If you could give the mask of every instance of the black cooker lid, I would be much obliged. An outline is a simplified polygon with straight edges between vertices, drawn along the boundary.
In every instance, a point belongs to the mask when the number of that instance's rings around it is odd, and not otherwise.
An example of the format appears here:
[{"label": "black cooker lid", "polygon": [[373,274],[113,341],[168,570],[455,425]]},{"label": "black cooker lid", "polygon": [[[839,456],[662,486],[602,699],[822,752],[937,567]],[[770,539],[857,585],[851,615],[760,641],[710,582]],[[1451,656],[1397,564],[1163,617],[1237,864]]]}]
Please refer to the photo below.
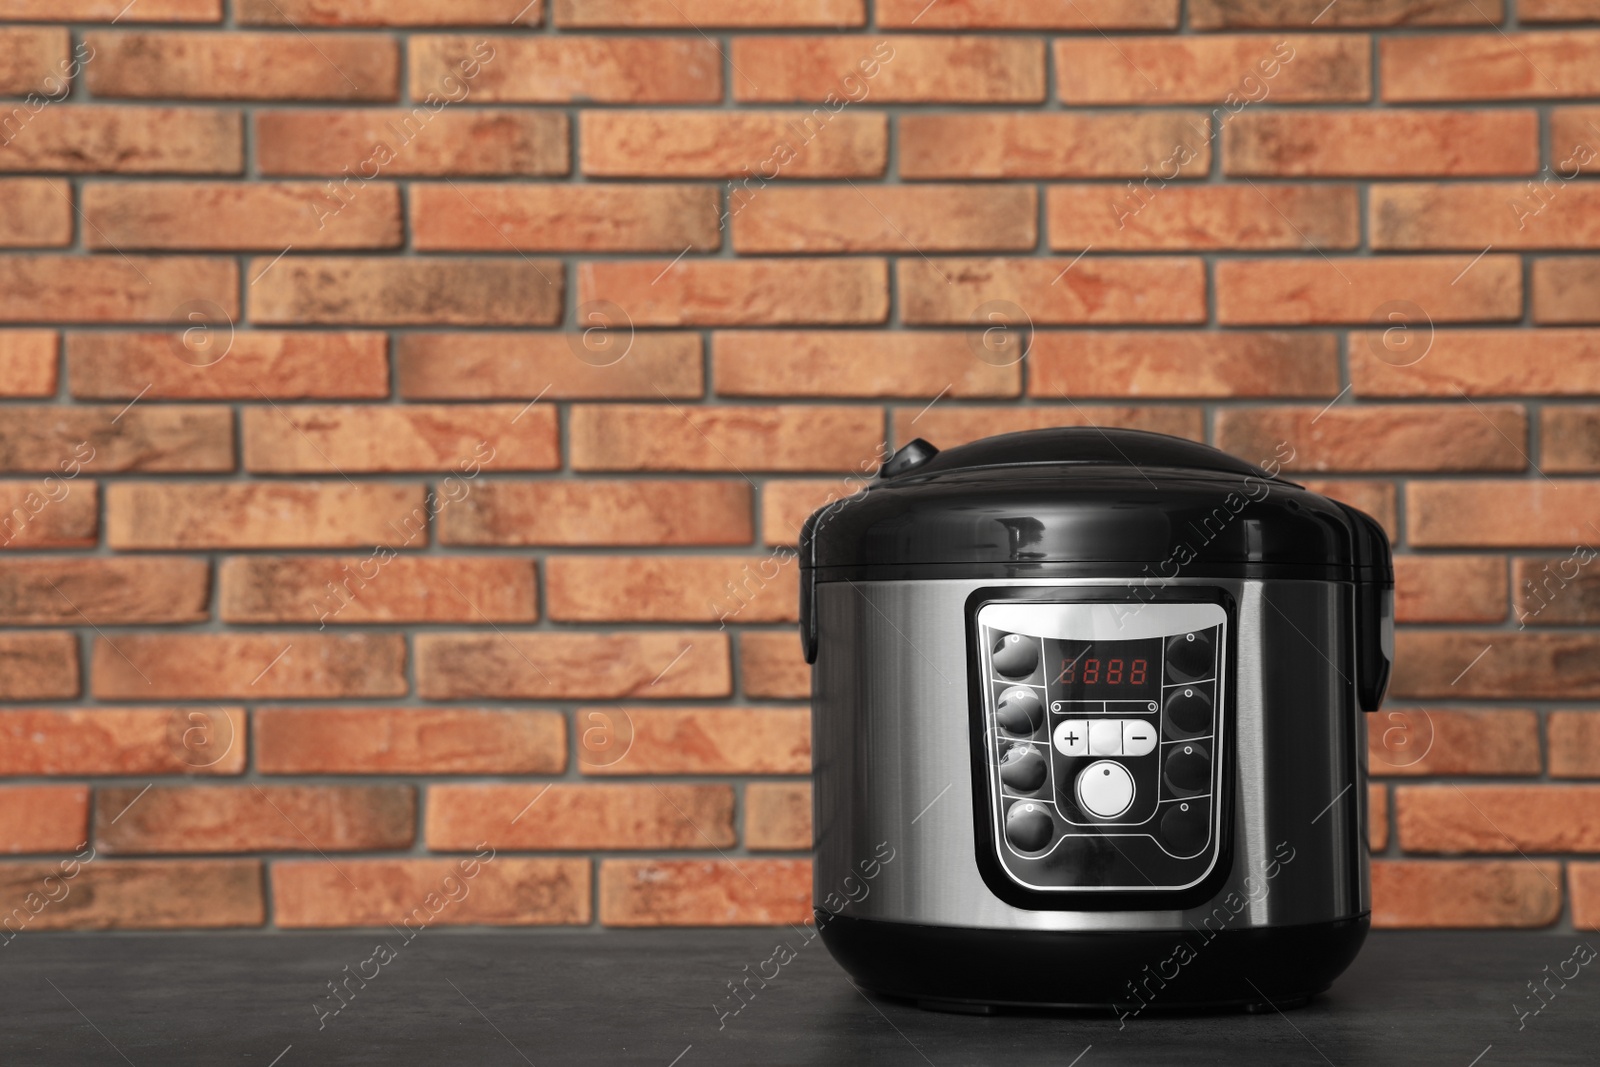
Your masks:
[{"label": "black cooker lid", "polygon": [[1296,577],[1392,583],[1388,541],[1373,518],[1208,446],[1168,436],[1132,430],[1073,427],[1027,431],[988,438],[942,451],[917,439],[892,456],[869,487],[814,512],[801,532],[801,566],[819,571],[816,579],[930,576],[1106,576],[1157,579],[1184,577]]}]

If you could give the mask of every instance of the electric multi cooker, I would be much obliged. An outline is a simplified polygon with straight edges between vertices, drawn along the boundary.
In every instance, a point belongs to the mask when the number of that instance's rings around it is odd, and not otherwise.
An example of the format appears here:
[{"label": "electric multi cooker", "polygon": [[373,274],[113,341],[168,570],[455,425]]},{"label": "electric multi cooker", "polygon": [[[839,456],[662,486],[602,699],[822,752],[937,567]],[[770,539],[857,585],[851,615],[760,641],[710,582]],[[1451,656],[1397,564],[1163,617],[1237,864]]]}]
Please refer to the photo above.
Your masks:
[{"label": "electric multi cooker", "polygon": [[898,450],[865,490],[816,511],[802,530],[800,629],[813,680],[816,923],[832,954],[864,988],[941,1008],[988,1011],[996,1006],[1111,1006],[1124,1017],[1162,1008],[1289,1006],[1323,990],[1354,959],[1369,926],[1364,712],[1379,708],[1393,649],[1393,581],[1389,542],[1374,519],[1225,453],[1187,440],[1128,430],[1065,427],[996,436],[943,451],[917,439]]}]

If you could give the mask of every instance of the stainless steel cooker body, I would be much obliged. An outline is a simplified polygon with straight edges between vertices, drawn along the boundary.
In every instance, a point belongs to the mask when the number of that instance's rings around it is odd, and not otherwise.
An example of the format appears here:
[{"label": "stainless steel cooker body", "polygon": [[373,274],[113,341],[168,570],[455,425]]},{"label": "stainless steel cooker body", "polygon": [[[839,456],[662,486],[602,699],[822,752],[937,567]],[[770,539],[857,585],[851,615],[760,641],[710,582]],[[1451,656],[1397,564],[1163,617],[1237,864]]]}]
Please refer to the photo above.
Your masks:
[{"label": "stainless steel cooker body", "polygon": [[[1131,609],[1134,625],[1161,612],[1128,586],[1102,580],[1000,580],[824,581],[816,589],[820,641],[814,671],[815,905],[857,918],[973,928],[1037,930],[1186,930],[1206,923],[1225,902],[1234,929],[1327,922],[1361,916],[1369,910],[1364,716],[1357,706],[1353,682],[1353,593],[1350,584],[1324,581],[1199,579],[1166,583],[1167,587],[1223,592],[1233,603],[1231,691],[1223,698],[1225,790],[1231,790],[1231,815],[1221,856],[1227,871],[1205,899],[1177,909],[1163,902],[1168,893],[1151,891],[1135,907],[1104,910],[1088,892],[1079,899],[1020,906],[1000,898],[979,870],[984,759],[975,772],[968,602],[981,589],[1090,592]],[[887,850],[894,856],[864,883],[862,866]]]}]

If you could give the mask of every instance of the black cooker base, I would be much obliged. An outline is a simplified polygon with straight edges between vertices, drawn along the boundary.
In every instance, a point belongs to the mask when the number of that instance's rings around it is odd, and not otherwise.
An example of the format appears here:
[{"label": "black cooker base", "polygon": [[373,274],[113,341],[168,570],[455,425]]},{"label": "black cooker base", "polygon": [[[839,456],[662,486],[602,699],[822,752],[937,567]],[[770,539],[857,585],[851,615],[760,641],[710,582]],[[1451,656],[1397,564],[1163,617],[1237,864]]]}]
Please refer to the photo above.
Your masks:
[{"label": "black cooker base", "polygon": [[821,914],[820,933],[831,953],[860,986],[878,994],[914,1001],[926,1009],[984,1014],[997,1009],[1089,1009],[1114,1012],[1126,1023],[1148,1012],[1179,1010],[1278,1010],[1301,1005],[1326,988],[1352,963],[1370,928],[1369,914],[1328,923],[1245,929],[1166,931],[1020,931],[922,925]]}]

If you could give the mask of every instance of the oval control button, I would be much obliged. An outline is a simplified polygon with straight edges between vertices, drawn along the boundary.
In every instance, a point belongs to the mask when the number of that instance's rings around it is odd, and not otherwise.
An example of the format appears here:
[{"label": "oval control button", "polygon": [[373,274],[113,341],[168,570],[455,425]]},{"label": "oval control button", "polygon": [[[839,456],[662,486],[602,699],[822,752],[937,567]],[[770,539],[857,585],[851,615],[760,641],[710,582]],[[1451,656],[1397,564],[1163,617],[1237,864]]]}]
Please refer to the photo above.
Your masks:
[{"label": "oval control button", "polygon": [[1181,790],[1202,791],[1209,786],[1211,774],[1211,762],[1209,753],[1204,746],[1198,743],[1170,745],[1165,760],[1166,777],[1171,785]]},{"label": "oval control button", "polygon": [[1166,661],[1175,681],[1193,681],[1210,677],[1213,671],[1214,657],[1214,644],[1213,631],[1208,629],[1176,635],[1168,639],[1166,650]]},{"label": "oval control button", "polygon": [[1185,686],[1171,689],[1165,698],[1164,707],[1169,736],[1177,738],[1209,733],[1211,729],[1212,703],[1206,686]]},{"label": "oval control button", "polygon": [[1018,849],[1029,852],[1037,851],[1049,844],[1054,832],[1053,819],[1042,805],[1030,802],[1021,802],[1012,806],[1005,819],[1005,831],[1007,839]]},{"label": "oval control button", "polygon": [[1205,844],[1208,836],[1206,813],[1202,805],[1188,802],[1166,804],[1166,810],[1160,821],[1159,830],[1162,840],[1176,853],[1183,856],[1193,855]]},{"label": "oval control button", "polygon": [[1126,756],[1145,756],[1154,749],[1157,741],[1155,725],[1143,719],[1126,719],[1121,721],[1122,731],[1122,754]]},{"label": "oval control button", "polygon": [[1010,678],[1024,678],[1030,676],[1038,665],[1040,650],[1038,639],[1009,633],[997,641],[992,650],[992,660],[995,671]]},{"label": "oval control button", "polygon": [[1053,742],[1057,750],[1064,756],[1082,756],[1088,754],[1089,722],[1082,719],[1069,719],[1058,724],[1053,732]]},{"label": "oval control button", "polygon": [[1076,791],[1079,804],[1090,815],[1104,819],[1114,818],[1124,813],[1132,805],[1135,789],[1132,776],[1119,762],[1102,760],[1091,764],[1082,771],[1077,780]]},{"label": "oval control button", "polygon": [[996,705],[996,722],[1008,732],[1020,736],[1032,734],[1043,720],[1043,708],[1041,700],[1036,690],[1026,686],[1012,686],[1001,692]]},{"label": "oval control button", "polygon": [[1004,784],[1021,792],[1030,793],[1038,789],[1045,781],[1048,768],[1047,761],[1037,748],[1028,744],[1018,744],[1010,747],[1001,757],[999,773]]}]

